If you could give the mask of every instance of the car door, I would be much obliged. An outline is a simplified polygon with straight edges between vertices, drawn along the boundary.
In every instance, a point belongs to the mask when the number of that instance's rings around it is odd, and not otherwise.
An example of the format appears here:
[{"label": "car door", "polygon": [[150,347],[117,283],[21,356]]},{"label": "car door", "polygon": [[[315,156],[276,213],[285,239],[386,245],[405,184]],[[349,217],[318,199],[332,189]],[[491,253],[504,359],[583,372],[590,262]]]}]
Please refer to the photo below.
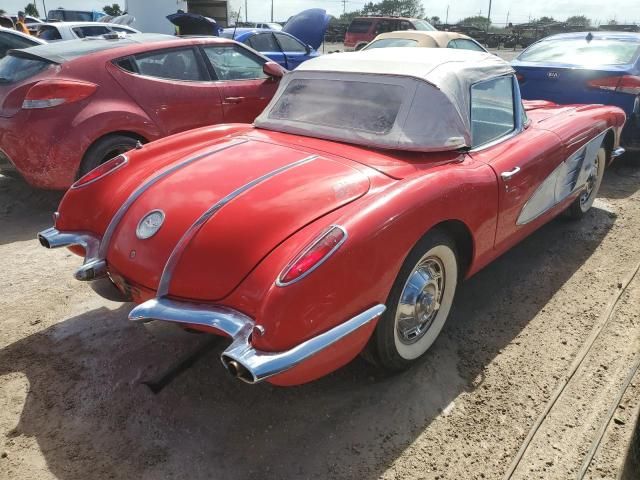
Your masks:
[{"label": "car door", "polygon": [[563,149],[560,139],[551,132],[528,127],[514,77],[511,74],[475,84],[471,90],[471,121],[473,144],[470,154],[474,159],[484,162],[491,166],[496,175],[498,188],[499,208],[495,243],[496,249],[506,249],[513,245],[537,228],[549,218],[544,215],[554,209],[553,192],[549,192],[550,198],[546,198],[548,209],[540,209],[537,216],[523,218],[523,210],[542,184],[562,162]]},{"label": "car door", "polygon": [[207,125],[222,123],[223,119],[221,94],[219,85],[212,81],[200,52],[196,48],[188,47],[151,51],[117,60],[110,68],[112,74],[129,95],[140,106],[162,131],[163,136]]},{"label": "car door", "polygon": [[247,38],[243,43],[266,56],[279,64],[284,68],[288,68],[286,56],[275,39],[272,32],[255,33]]},{"label": "car door", "polygon": [[286,60],[288,70],[293,70],[305,61],[311,58],[311,49],[296,39],[284,33],[276,32],[274,35],[281,49],[284,53]]},{"label": "car door", "polygon": [[242,46],[228,44],[224,45],[216,44],[201,47],[213,77],[217,79],[217,84],[221,87],[224,121],[228,123],[251,123],[264,109],[274,95],[278,85],[278,81],[266,75],[263,71],[265,60]]}]

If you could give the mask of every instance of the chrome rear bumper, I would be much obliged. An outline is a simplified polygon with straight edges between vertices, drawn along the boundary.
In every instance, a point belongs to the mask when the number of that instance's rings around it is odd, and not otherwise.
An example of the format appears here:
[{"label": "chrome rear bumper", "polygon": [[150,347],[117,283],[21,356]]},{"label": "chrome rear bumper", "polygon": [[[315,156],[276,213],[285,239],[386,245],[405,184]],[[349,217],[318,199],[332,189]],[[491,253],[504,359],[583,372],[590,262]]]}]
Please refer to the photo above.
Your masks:
[{"label": "chrome rear bumper", "polygon": [[335,327],[288,350],[280,352],[266,352],[255,349],[251,344],[251,335],[263,335],[261,328],[250,318],[236,311],[226,307],[173,301],[165,298],[150,300],[134,308],[128,316],[131,321],[145,323],[157,321],[206,326],[222,331],[232,339],[232,343],[221,355],[222,363],[231,374],[248,383],[254,384],[290,369],[319,353],[379,317],[387,308],[383,305],[377,305]]},{"label": "chrome rear bumper", "polygon": [[74,275],[77,280],[84,281],[90,281],[105,277],[107,274],[106,263],[104,259],[99,258],[100,237],[87,232],[61,232],[53,227],[38,233],[38,240],[43,247],[51,249],[74,246],[81,246],[85,251],[85,257],[83,265],[76,271]]}]

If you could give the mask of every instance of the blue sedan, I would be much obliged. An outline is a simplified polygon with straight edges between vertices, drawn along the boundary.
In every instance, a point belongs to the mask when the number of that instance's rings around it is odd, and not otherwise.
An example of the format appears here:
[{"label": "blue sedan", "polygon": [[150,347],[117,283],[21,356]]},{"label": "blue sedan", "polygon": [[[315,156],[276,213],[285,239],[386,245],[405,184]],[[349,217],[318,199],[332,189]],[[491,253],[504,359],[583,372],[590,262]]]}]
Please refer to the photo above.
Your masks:
[{"label": "blue sedan", "polygon": [[563,104],[601,104],[614,105],[623,109],[628,116],[622,135],[622,145],[628,150],[640,151],[640,34],[619,32],[585,32],[554,35],[543,39],[524,50],[512,63],[517,73],[522,97],[526,99],[541,99]]},{"label": "blue sedan", "polygon": [[233,28],[228,28],[223,30],[221,36],[225,38],[232,38],[239,42],[244,44],[263,54],[287,69],[292,70],[305,61],[316,57],[320,54],[310,46],[303,43],[295,37],[285,32],[267,29],[239,28],[235,29],[235,37]]}]

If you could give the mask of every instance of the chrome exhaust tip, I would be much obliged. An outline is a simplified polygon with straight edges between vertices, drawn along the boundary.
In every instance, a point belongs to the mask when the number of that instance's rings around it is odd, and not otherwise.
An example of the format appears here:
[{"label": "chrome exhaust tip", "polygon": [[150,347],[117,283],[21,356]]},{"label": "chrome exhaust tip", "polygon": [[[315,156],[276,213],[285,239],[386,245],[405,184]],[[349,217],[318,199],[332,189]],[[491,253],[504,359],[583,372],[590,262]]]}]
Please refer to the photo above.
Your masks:
[{"label": "chrome exhaust tip", "polygon": [[244,382],[250,384],[254,384],[258,382],[257,378],[255,376],[248,368],[237,361],[230,358],[222,354],[221,358],[222,362],[226,369],[233,377],[243,381]]}]

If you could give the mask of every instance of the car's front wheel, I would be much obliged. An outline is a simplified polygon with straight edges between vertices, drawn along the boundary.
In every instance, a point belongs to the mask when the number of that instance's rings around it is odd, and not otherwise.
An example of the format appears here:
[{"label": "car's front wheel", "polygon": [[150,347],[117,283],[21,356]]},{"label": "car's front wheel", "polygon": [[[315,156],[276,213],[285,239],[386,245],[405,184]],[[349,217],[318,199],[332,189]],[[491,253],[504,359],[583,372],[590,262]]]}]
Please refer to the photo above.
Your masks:
[{"label": "car's front wheel", "polygon": [[573,219],[579,219],[583,217],[592,206],[598,193],[604,174],[607,156],[605,148],[601,147],[598,151],[591,171],[588,178],[584,189],[581,193],[569,207],[567,211],[568,216]]},{"label": "car's front wheel", "polygon": [[373,357],[380,366],[392,370],[402,370],[408,368],[427,352],[438,336],[447,319],[452,305],[458,282],[459,267],[455,244],[447,233],[437,230],[429,233],[415,246],[405,261],[393,286],[387,301],[387,310],[379,322],[369,346],[368,358]]}]

